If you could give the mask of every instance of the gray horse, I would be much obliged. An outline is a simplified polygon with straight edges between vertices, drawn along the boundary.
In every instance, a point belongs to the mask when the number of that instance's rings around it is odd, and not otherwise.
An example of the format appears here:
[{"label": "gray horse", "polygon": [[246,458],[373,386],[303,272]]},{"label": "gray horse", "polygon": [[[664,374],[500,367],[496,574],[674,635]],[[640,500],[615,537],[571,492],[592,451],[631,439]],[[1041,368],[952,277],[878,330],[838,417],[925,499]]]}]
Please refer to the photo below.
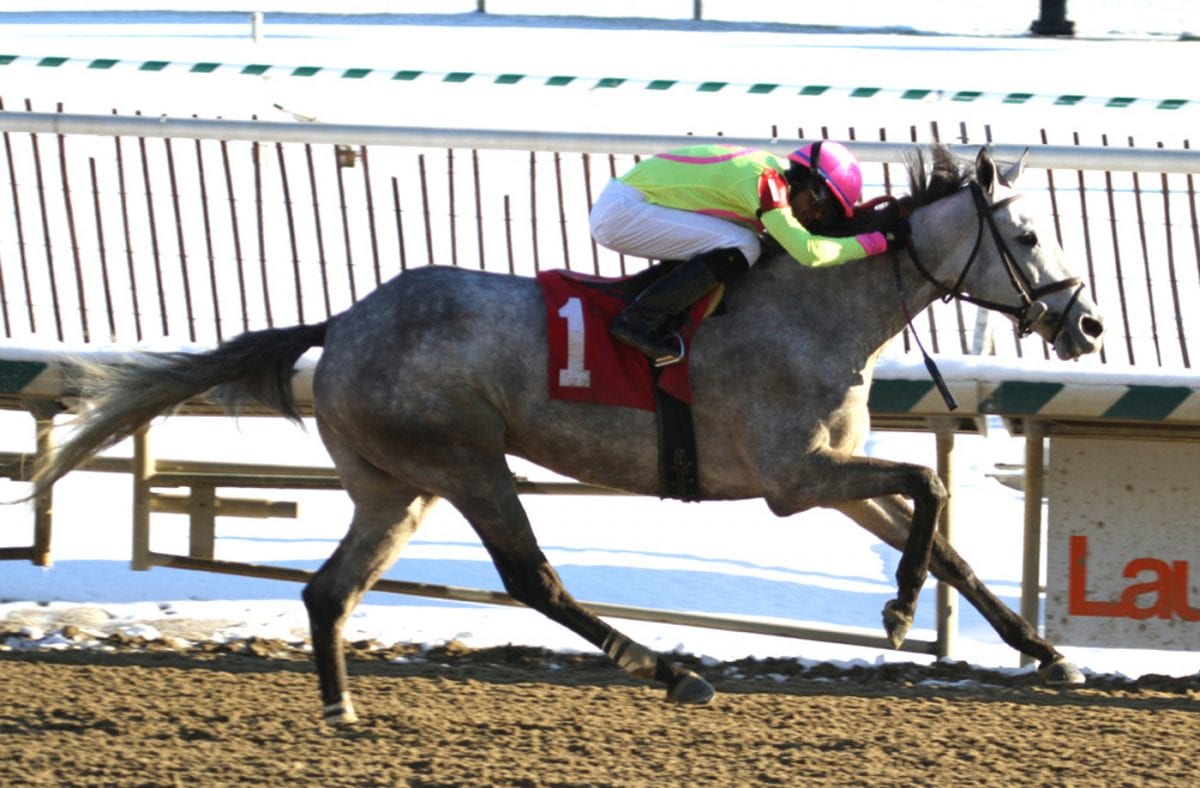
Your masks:
[{"label": "gray horse", "polygon": [[[133,364],[89,371],[84,399],[90,401],[76,428],[38,471],[32,495],[40,493],[84,459],[182,403],[218,387],[227,404],[254,398],[292,418],[300,418],[289,382],[296,359],[312,346],[324,346],[312,383],[316,423],[355,509],[350,529],[304,590],[326,722],[343,725],[357,720],[347,687],[341,631],[354,606],[397,556],[438,497],[451,502],[478,533],[511,596],[586,638],[631,675],[663,682],[672,701],[704,704],[714,695],[710,684],[625,636],[575,602],[540,549],[515,490],[506,455],[517,455],[580,481],[652,496],[660,490],[655,416],[647,411],[550,399],[547,388],[547,326],[543,294],[533,279],[432,265],[404,272],[326,323],[244,333],[205,353],[147,354]],[[817,506],[837,509],[902,553],[896,576],[899,594],[883,608],[884,627],[894,646],[903,642],[929,569],[969,599],[1008,644],[1039,661],[1039,672],[1050,682],[1081,683],[1081,673],[983,585],[962,558],[934,532],[948,494],[933,471],[923,466],[859,456],[869,427],[868,396],[875,360],[913,314],[945,294],[960,296],[1010,314],[1023,331],[1037,331],[1064,360],[1099,350],[1103,325],[1096,308],[1064,266],[1053,232],[1039,232],[1013,187],[1023,162],[1002,175],[985,150],[967,167],[940,146],[909,160],[912,241],[907,254],[885,255],[825,270],[805,269],[781,253],[766,257],[726,289],[724,313],[703,322],[690,351],[700,496],[706,500],[764,498],[775,515],[786,516]]]}]

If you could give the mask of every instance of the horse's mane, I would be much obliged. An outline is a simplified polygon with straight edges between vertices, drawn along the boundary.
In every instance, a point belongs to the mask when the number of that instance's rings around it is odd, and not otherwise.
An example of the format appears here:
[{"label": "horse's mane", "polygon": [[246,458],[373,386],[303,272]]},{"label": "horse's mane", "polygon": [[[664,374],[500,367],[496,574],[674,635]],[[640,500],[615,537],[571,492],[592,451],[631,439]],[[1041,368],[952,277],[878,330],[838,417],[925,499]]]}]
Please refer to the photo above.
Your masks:
[{"label": "horse's mane", "polygon": [[960,161],[945,145],[933,144],[928,147],[928,161],[924,149],[918,148],[904,158],[911,193],[892,199],[872,200],[856,207],[854,216],[818,230],[821,234],[829,236],[850,236],[880,230],[894,212],[899,211],[906,215],[914,209],[927,205],[956,193],[963,188],[974,175],[974,165]]},{"label": "horse's mane", "polygon": [[908,171],[911,192],[909,196],[898,198],[901,204],[913,208],[924,206],[956,193],[966,186],[969,180],[974,177],[974,167],[956,158],[946,145],[934,144],[928,148],[932,162],[932,170],[927,172],[925,158],[921,149],[917,149],[906,157],[906,166]]}]

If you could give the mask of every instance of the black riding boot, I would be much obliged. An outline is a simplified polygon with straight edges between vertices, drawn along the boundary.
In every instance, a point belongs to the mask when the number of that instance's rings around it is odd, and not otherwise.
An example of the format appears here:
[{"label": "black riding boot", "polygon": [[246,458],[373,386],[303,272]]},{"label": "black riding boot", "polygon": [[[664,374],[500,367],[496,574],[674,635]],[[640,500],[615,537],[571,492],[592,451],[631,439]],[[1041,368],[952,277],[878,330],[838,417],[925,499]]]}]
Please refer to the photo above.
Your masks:
[{"label": "black riding boot", "polygon": [[719,249],[703,253],[681,264],[643,290],[611,323],[610,332],[615,339],[637,349],[655,361],[656,366],[663,366],[681,361],[686,353],[683,341],[674,330],[672,324],[677,316],[718,285],[729,280],[749,267],[745,257],[739,249]]}]

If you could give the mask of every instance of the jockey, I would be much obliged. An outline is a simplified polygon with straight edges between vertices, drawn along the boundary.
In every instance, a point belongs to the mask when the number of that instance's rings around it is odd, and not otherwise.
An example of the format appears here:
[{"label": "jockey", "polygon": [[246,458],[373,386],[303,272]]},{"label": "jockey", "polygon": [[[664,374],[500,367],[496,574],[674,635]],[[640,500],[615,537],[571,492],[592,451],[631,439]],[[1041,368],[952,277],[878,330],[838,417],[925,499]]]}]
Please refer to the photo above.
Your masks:
[{"label": "jockey", "polygon": [[615,338],[642,351],[660,366],[682,360],[684,350],[681,339],[669,329],[674,318],[706,293],[748,269],[761,255],[760,233],[766,232],[803,266],[815,267],[833,266],[903,246],[908,236],[907,222],[899,218],[889,221],[884,231],[835,238],[818,232],[852,216],[862,193],[862,172],[853,154],[839,142],[819,141],[793,151],[785,162],[767,151],[720,145],[697,145],[646,158],[604,188],[590,213],[590,230],[595,241],[619,253],[653,259],[686,261],[650,285],[613,320],[609,330]]}]

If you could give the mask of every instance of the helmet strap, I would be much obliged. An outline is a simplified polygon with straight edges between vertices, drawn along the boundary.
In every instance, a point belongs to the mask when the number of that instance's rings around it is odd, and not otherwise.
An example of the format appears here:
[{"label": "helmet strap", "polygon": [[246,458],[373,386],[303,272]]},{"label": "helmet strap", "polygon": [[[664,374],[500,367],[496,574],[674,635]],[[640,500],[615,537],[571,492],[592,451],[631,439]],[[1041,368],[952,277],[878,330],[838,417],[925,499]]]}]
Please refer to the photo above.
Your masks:
[{"label": "helmet strap", "polygon": [[819,162],[822,143],[822,140],[817,140],[812,146],[810,157],[810,163],[813,176],[820,178],[821,176]]}]

